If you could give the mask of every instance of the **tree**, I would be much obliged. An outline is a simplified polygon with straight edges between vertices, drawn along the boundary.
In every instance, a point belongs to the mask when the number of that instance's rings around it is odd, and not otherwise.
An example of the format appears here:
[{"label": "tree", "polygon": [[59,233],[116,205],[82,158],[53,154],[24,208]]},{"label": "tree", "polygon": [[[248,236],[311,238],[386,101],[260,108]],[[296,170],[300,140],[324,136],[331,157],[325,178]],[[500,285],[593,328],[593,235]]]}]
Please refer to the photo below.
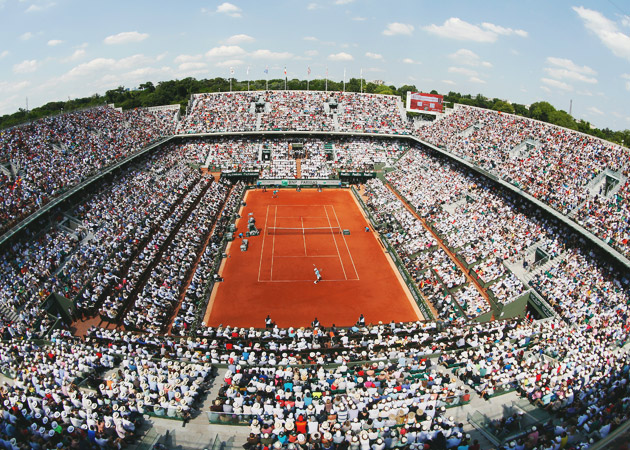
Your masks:
[{"label": "tree", "polygon": [[404,85],[402,86],[396,90],[396,94],[400,96],[401,96],[403,104],[407,103],[406,102],[407,94],[409,92],[416,92],[418,91],[416,86],[414,85]]},{"label": "tree", "polygon": [[392,91],[391,87],[383,85],[379,85],[381,86],[377,86],[373,93],[377,94],[392,95],[393,93],[393,89]]},{"label": "tree", "polygon": [[[208,92],[227,92],[230,87],[229,79],[218,77],[210,79],[197,79],[189,77],[181,80],[159,81],[156,86],[150,81],[139,84],[140,90],[132,91],[122,86],[106,91],[104,96],[97,94],[88,97],[62,101],[54,101],[28,111],[22,108],[13,114],[7,114],[0,117],[0,129],[45,117],[58,114],[62,110],[68,112],[78,109],[111,103],[124,108],[144,107],[171,104],[180,104],[184,112],[192,94]],[[549,102],[536,102],[528,109],[523,105],[515,103],[511,104],[501,99],[489,99],[481,94],[474,96],[451,91],[443,97],[445,104],[457,103],[503,111],[559,125],[624,145],[630,144],[630,130],[614,131],[607,128],[602,129],[594,128],[587,122],[578,122],[564,111],[557,111]],[[404,103],[407,91],[418,91],[415,85],[383,86],[364,82],[363,91],[368,93],[391,94],[399,95]],[[347,83],[345,89],[349,92],[356,92],[360,91],[361,79],[351,78]],[[324,91],[326,87],[326,79],[314,79],[310,81],[310,90]],[[286,83],[289,89],[306,89],[306,81],[293,78]],[[331,95],[343,89],[343,83],[328,79],[327,88]],[[250,81],[250,91],[261,91],[266,89],[266,79]],[[232,91],[247,91],[247,81],[232,79]],[[272,90],[284,90],[284,79],[271,79],[268,88]],[[431,90],[431,94],[438,94],[437,90]]]},{"label": "tree", "polygon": [[556,110],[549,113],[548,117],[548,121],[553,124],[563,127],[571,129],[576,130],[578,129],[577,125],[573,117],[566,112],[562,110]]},{"label": "tree", "polygon": [[537,102],[532,104],[529,109],[531,118],[547,122],[549,121],[549,114],[556,110],[550,103],[542,101],[543,102]]},{"label": "tree", "polygon": [[490,102],[488,98],[487,98],[481,94],[479,94],[475,97],[475,101],[474,105],[479,107],[488,109],[491,108],[492,103]]},{"label": "tree", "polygon": [[529,111],[524,105],[515,103],[512,103],[512,107],[514,108],[514,113],[521,116],[525,117],[529,117]]},{"label": "tree", "polygon": [[148,82],[140,84],[139,87],[142,90],[146,90],[151,93],[155,91],[155,87],[152,82],[148,81]]},{"label": "tree", "polygon": [[371,93],[375,93],[375,91],[378,86],[372,82],[368,82],[365,86],[365,88],[364,92]]},{"label": "tree", "polygon": [[492,107],[493,110],[497,111],[501,111],[506,113],[513,114],[514,112],[514,107],[509,103],[505,101],[497,99]]},{"label": "tree", "polygon": [[346,84],[346,91],[349,92],[360,92],[361,88],[361,80],[356,78],[351,78]]}]

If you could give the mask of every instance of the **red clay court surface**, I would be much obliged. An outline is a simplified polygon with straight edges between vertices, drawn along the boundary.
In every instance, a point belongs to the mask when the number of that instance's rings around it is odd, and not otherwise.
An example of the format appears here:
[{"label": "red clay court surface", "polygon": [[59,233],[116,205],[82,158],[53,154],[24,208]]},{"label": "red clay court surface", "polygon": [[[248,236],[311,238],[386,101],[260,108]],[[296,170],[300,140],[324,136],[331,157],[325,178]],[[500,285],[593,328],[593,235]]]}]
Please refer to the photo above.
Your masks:
[{"label": "red clay court surface", "polygon": [[[304,189],[300,192],[289,190],[280,190],[277,198],[273,198],[272,189],[248,191],[245,198],[247,205],[241,209],[236,235],[247,230],[248,214],[252,212],[261,235],[248,238],[250,246],[245,253],[240,250],[241,239],[237,237],[229,246],[221,273],[225,281],[216,284],[206,314],[207,325],[216,326],[220,324],[244,327],[263,327],[267,313],[280,327],[297,326],[308,326],[316,316],[323,326],[348,326],[355,323],[362,313],[367,322],[414,321],[422,316],[373,233],[364,231],[367,223],[350,190],[326,190]],[[314,266],[321,270],[322,282],[315,284]],[[351,233],[348,237],[332,230],[349,229]],[[271,234],[269,227],[288,228]]]}]

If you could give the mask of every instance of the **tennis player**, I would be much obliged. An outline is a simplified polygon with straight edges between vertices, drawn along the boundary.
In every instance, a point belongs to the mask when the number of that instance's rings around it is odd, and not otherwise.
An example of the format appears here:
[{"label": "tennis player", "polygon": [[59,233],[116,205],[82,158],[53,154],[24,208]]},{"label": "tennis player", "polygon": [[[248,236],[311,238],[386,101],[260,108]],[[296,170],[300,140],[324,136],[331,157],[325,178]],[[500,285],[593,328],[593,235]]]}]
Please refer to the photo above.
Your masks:
[{"label": "tennis player", "polygon": [[314,267],[314,274],[315,272],[316,279],[314,282],[314,284],[316,284],[322,280],[322,277],[320,271],[317,267]]}]

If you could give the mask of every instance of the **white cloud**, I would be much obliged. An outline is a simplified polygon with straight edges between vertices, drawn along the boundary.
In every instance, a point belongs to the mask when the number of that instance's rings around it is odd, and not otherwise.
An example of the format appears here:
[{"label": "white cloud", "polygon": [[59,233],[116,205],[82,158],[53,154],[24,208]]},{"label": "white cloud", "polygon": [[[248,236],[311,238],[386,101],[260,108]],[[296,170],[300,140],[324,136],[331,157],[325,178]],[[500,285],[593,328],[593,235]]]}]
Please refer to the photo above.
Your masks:
[{"label": "white cloud", "polygon": [[478,42],[495,42],[497,38],[497,34],[474,25],[455,17],[446,20],[443,25],[439,26],[434,24],[424,27],[425,30],[433,34],[444,37],[460,40],[468,40]]},{"label": "white cloud", "polygon": [[600,115],[604,115],[604,112],[597,108],[593,106],[592,106],[588,108],[588,112],[589,111],[594,114]]},{"label": "white cloud", "polygon": [[580,6],[572,9],[577,13],[584,23],[585,27],[596,35],[604,45],[610,49],[616,56],[630,60],[630,36],[621,32],[615,23],[597,11],[585,8]]},{"label": "white cloud", "polygon": [[31,73],[37,70],[39,64],[37,60],[33,59],[34,60],[25,60],[20,63],[13,65],[13,72],[17,74]]},{"label": "white cloud", "polygon": [[31,32],[26,32],[19,36],[20,41],[21,40],[26,41],[31,39],[35,35]]},{"label": "white cloud", "polygon": [[40,12],[50,8],[56,5],[56,3],[52,2],[48,2],[50,3],[42,4],[36,4],[34,3],[29,6],[25,11],[25,13],[31,13]]},{"label": "white cloud", "polygon": [[9,55],[9,51],[7,50],[3,50],[5,51],[0,52],[0,60],[8,56]]},{"label": "white cloud", "polygon": [[320,53],[316,50],[309,50],[305,52],[306,55],[312,57],[316,56]]},{"label": "white cloud", "polygon": [[23,89],[31,84],[30,81],[22,80],[17,82],[12,83],[10,82],[0,81],[0,93],[12,93],[19,90]]},{"label": "white cloud", "polygon": [[343,5],[351,3],[355,1],[356,0],[336,0],[335,3],[337,5]]},{"label": "white cloud", "polygon": [[84,63],[79,64],[57,79],[52,79],[48,81],[53,85],[62,82],[82,83],[86,86],[109,88],[113,83],[134,82],[144,78],[144,82],[149,76],[165,76],[173,73],[170,67],[154,67],[150,66],[157,61],[157,58],[149,57],[141,54],[137,54],[117,60],[112,58],[96,58]]},{"label": "white cloud", "polygon": [[528,33],[526,31],[519,29],[506,28],[501,26],[485,22],[481,26],[485,29],[495,33],[499,35],[509,36],[510,35],[516,35],[522,37],[528,37]]},{"label": "white cloud", "polygon": [[336,45],[335,42],[329,41],[321,41],[317,38],[313,36],[307,36],[303,38],[303,40],[311,42],[315,42],[319,43],[323,45],[334,46]]},{"label": "white cloud", "polygon": [[455,85],[456,83],[454,81],[450,80],[442,80],[443,83],[449,85]]},{"label": "white cloud", "polygon": [[47,43],[48,46],[56,46],[62,44],[63,42],[62,40],[54,39],[50,40]]},{"label": "white cloud", "polygon": [[129,32],[122,32],[115,35],[110,35],[104,39],[104,43],[110,45],[127,44],[131,43],[140,42],[148,38],[149,36],[148,34],[135,31]]},{"label": "white cloud", "polygon": [[472,77],[470,77],[469,80],[471,82],[482,84],[485,84],[486,82],[478,77],[474,76]]},{"label": "white cloud", "polygon": [[246,52],[241,47],[237,46],[227,46],[223,45],[218,47],[215,47],[206,52],[205,56],[209,58],[218,57],[232,57],[242,55]]},{"label": "white cloud", "polygon": [[540,90],[541,89],[546,92],[550,94],[552,93],[551,89],[549,87],[545,86],[540,86]]},{"label": "white cloud", "polygon": [[231,17],[238,18],[242,17],[241,12],[242,12],[241,8],[240,8],[235,5],[228,2],[224,2],[217,7],[216,12],[225,14]]},{"label": "white cloud", "polygon": [[543,70],[552,78],[561,79],[565,79],[593,84],[597,83],[597,78],[588,75],[594,75],[598,74],[595,70],[587,66],[579,66],[569,59],[552,57],[548,57],[546,61],[554,67],[548,67]]},{"label": "white cloud", "polygon": [[495,42],[500,35],[505,36],[516,35],[522,37],[527,37],[528,33],[523,30],[516,30],[485,22],[480,26],[472,24],[455,17],[451,17],[445,21],[442,25],[438,25],[434,24],[424,27],[425,30],[441,37],[478,42]]},{"label": "white cloud", "polygon": [[178,69],[182,71],[187,71],[198,70],[203,69],[207,67],[207,63],[203,62],[186,62],[179,65]]},{"label": "white cloud", "polygon": [[321,7],[316,3],[309,3],[307,6],[307,10],[315,10]]},{"label": "white cloud", "polygon": [[243,65],[244,63],[242,60],[234,59],[224,61],[214,64],[218,67],[237,67]]},{"label": "white cloud", "polygon": [[588,77],[582,74],[565,69],[557,68],[545,68],[544,70],[547,74],[553,78],[560,79],[568,79],[576,81],[580,81],[588,83],[593,84],[597,83],[597,79],[593,77]]},{"label": "white cloud", "polygon": [[411,35],[414,30],[414,26],[412,25],[395,22],[393,23],[389,23],[386,29],[381,33],[387,36],[400,35]]},{"label": "white cloud", "polygon": [[457,63],[472,66],[492,67],[491,63],[486,61],[482,61],[478,55],[472,51],[467,49],[460,49],[454,53],[449,55],[449,58],[454,59]]},{"label": "white cloud", "polygon": [[136,54],[131,56],[120,59],[117,63],[117,69],[130,70],[153,63],[153,59],[144,55],[140,54]]},{"label": "white cloud", "polygon": [[366,52],[365,56],[372,59],[381,60],[383,59],[383,56],[380,54],[370,52]]},{"label": "white cloud", "polygon": [[235,45],[254,42],[255,40],[254,38],[248,35],[244,34],[238,34],[230,37],[223,42],[226,44],[231,45]]},{"label": "white cloud", "polygon": [[625,87],[627,91],[630,91],[630,81],[628,81],[625,83]]},{"label": "white cloud", "polygon": [[570,85],[564,82],[558,80],[546,78],[541,78],[541,81],[546,85],[550,87],[559,89],[567,91],[572,91],[573,89],[574,88]]},{"label": "white cloud", "polygon": [[273,52],[267,49],[260,49],[251,53],[250,56],[254,58],[272,60],[284,60],[292,58],[293,54],[289,52]]},{"label": "white cloud", "polygon": [[73,54],[63,60],[65,62],[75,61],[83,57],[86,53],[86,51],[82,48],[81,48],[74,51]]},{"label": "white cloud", "polygon": [[133,81],[145,80],[150,77],[155,76],[162,76],[165,74],[169,74],[172,72],[170,68],[166,66],[161,68],[151,67],[143,67],[132,70],[124,73],[120,75],[121,78],[126,80]]},{"label": "white cloud", "polygon": [[350,61],[354,59],[350,54],[343,52],[339,52],[341,53],[334,54],[330,54],[328,57],[329,60],[334,61]]},{"label": "white cloud", "polygon": [[97,58],[90,61],[78,65],[73,68],[61,77],[64,79],[73,79],[95,74],[106,70],[110,69],[116,65],[116,60],[108,58]]},{"label": "white cloud", "polygon": [[412,58],[404,58],[402,61],[403,63],[408,64],[421,64],[421,62],[413,60]]},{"label": "white cloud", "polygon": [[174,62],[178,64],[199,61],[203,58],[203,55],[199,54],[195,55],[182,54],[175,57]]},{"label": "white cloud", "polygon": [[448,70],[449,73],[454,73],[464,75],[470,77],[475,77],[479,74],[474,70],[470,69],[461,67],[449,67]]},{"label": "white cloud", "polygon": [[589,75],[596,75],[597,73],[595,70],[587,66],[578,66],[571,60],[563,58],[552,57],[548,57],[547,62],[553,65],[572,71]]},{"label": "white cloud", "polygon": [[367,18],[359,16],[358,16],[351,18],[351,20],[356,21],[366,21],[367,19]]}]

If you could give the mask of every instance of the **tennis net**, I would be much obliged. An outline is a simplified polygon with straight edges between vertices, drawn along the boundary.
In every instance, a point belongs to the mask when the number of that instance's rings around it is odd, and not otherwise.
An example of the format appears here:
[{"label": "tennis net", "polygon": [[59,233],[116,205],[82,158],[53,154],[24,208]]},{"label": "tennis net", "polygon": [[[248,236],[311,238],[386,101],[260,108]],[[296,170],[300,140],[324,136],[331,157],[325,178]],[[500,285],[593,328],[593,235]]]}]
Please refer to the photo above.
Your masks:
[{"label": "tennis net", "polygon": [[342,234],[342,229],[339,227],[310,227],[306,228],[276,227],[269,227],[266,229],[268,235],[314,235],[337,234]]}]

